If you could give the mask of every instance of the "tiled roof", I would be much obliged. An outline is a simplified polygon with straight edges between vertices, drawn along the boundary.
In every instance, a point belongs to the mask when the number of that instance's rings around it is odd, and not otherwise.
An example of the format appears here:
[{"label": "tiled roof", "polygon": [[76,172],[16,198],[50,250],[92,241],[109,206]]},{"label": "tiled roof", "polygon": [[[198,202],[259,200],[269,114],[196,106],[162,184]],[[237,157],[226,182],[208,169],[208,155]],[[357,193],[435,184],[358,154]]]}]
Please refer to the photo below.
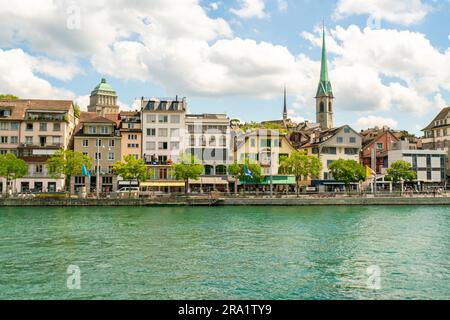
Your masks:
[{"label": "tiled roof", "polygon": [[450,112],[450,105],[449,107],[443,108],[441,111],[433,120],[427,127],[422,130],[422,131],[431,129],[435,127],[435,121],[442,120],[446,119]]},{"label": "tiled roof", "polygon": [[73,102],[69,100],[50,100],[28,99],[20,99],[18,100],[0,100],[0,108],[11,107],[11,116],[6,119],[11,120],[23,120],[27,111],[36,110],[62,111],[69,111],[73,105]]}]

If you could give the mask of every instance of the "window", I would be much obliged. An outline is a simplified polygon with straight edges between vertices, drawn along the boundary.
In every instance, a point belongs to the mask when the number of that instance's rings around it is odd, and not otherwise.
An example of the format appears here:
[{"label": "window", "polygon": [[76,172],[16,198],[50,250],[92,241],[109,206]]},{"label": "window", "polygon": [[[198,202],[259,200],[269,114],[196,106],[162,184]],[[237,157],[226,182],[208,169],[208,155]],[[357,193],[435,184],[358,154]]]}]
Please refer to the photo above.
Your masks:
[{"label": "window", "polygon": [[114,152],[109,152],[108,155],[108,159],[109,161],[113,161],[115,159],[115,155]]},{"label": "window", "polygon": [[195,146],[195,137],[196,136],[192,135],[190,137],[189,145],[191,146]]},{"label": "window", "polygon": [[31,136],[26,136],[25,139],[25,144],[30,145],[34,144],[33,143],[33,137]]},{"label": "window", "polygon": [[178,115],[172,115],[170,119],[171,121],[169,122],[176,124],[180,123],[180,116]]},{"label": "window", "polygon": [[179,142],[171,142],[170,145],[170,149],[173,150],[179,150],[180,146]]},{"label": "window", "polygon": [[378,150],[382,150],[383,148],[383,143],[377,143],[377,148]]},{"label": "window", "polygon": [[345,142],[344,141],[343,137],[337,137],[337,143],[341,144],[341,143]]},{"label": "window", "polygon": [[160,128],[158,131],[158,136],[161,137],[168,137],[168,129],[166,128]]},{"label": "window", "polygon": [[209,140],[209,146],[215,147],[216,145],[216,138],[215,136],[211,136]]},{"label": "window", "polygon": [[358,149],[354,148],[345,148],[345,151],[344,151],[346,155],[354,155],[358,154]]},{"label": "window", "polygon": [[147,129],[147,136],[156,136],[156,129],[154,128],[151,128]]},{"label": "window", "polygon": [[270,139],[261,139],[261,142],[260,143],[262,148],[270,148],[272,144]]},{"label": "window", "polygon": [[320,102],[320,113],[326,112],[325,111],[325,107],[324,102]]},{"label": "window", "polygon": [[128,135],[128,140],[137,140],[137,135]]},{"label": "window", "polygon": [[96,139],[96,147],[101,147],[102,145],[102,140],[100,139]]},{"label": "window", "polygon": [[168,116],[166,115],[160,115],[159,118],[159,123],[168,123]]},{"label": "window", "polygon": [[0,122],[0,130],[9,130],[9,126],[7,122]]},{"label": "window", "polygon": [[43,165],[36,165],[36,167],[35,172],[38,173],[42,173],[43,171]]},{"label": "window", "polygon": [[9,125],[11,126],[10,130],[14,131],[19,130],[19,123],[17,122],[13,122]]},{"label": "window", "polygon": [[115,147],[115,140],[114,139],[110,139],[109,142],[109,147]]},{"label": "window", "polygon": [[88,147],[89,145],[89,140],[85,139],[84,138],[82,145],[83,143],[83,147]]},{"label": "window", "polygon": [[94,126],[89,126],[88,129],[88,133],[91,134],[96,134],[97,132],[97,128]]},{"label": "window", "polygon": [[156,148],[156,143],[154,142],[146,142],[146,150],[155,150]]},{"label": "window", "polygon": [[337,150],[336,147],[325,147],[322,149],[322,153],[327,154],[335,154],[333,155],[337,154]]},{"label": "window", "polygon": [[333,103],[329,102],[328,107],[328,112],[332,112],[332,104]]},{"label": "window", "polygon": [[351,128],[345,127],[344,130],[345,133],[350,133],[351,130],[349,129]]},{"label": "window", "polygon": [[170,129],[171,133],[170,132],[171,137],[179,137],[180,135],[180,129],[176,128],[174,128]]},{"label": "window", "polygon": [[161,150],[168,150],[168,143],[166,142],[159,142],[158,145],[158,149]]},{"label": "window", "polygon": [[128,123],[127,125],[128,129],[133,129],[134,128],[134,124],[132,123]]},{"label": "window", "polygon": [[40,123],[39,125],[39,129],[42,133],[43,132],[47,131],[47,123]]},{"label": "window", "polygon": [[227,136],[221,136],[220,139],[220,143],[218,144],[222,147],[226,147],[227,142],[226,137]]},{"label": "window", "polygon": [[26,131],[33,131],[33,123],[27,123],[26,126]]},{"label": "window", "polygon": [[206,148],[207,142],[206,138],[203,134],[200,138],[199,142],[200,146],[205,146]]},{"label": "window", "polygon": [[11,142],[9,143],[14,144],[18,144],[18,140],[19,140],[17,136],[12,136],[11,138]]},{"label": "window", "polygon": [[1,136],[0,139],[0,143],[5,144],[9,143],[8,142],[8,137],[4,136]]},{"label": "window", "polygon": [[60,145],[61,143],[61,137],[59,136],[54,136],[52,139],[53,145]]},{"label": "window", "polygon": [[101,160],[101,153],[97,153],[96,151],[95,156],[95,160]]},{"label": "window", "polygon": [[59,123],[54,123],[53,126],[53,130],[54,132],[58,132],[61,131],[61,124]]},{"label": "window", "polygon": [[109,134],[110,130],[109,131],[109,127],[105,126],[102,126],[101,129],[101,134]]},{"label": "window", "polygon": [[85,183],[85,177],[81,176],[80,178],[80,176],[76,176],[75,179],[75,184],[80,185],[84,185]]},{"label": "window", "polygon": [[252,148],[256,147],[256,139],[252,138],[250,141],[251,146]]},{"label": "window", "polygon": [[350,137],[349,140],[349,142],[353,144],[356,143],[356,137]]},{"label": "window", "polygon": [[147,115],[146,119],[147,121],[147,123],[156,123],[156,115]]}]

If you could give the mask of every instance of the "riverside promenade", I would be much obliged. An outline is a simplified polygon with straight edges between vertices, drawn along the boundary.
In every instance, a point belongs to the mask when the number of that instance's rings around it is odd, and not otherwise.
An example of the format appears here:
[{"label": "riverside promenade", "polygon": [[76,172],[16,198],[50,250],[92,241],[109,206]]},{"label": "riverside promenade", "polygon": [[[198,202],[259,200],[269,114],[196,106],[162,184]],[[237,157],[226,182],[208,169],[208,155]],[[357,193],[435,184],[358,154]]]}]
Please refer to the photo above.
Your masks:
[{"label": "riverside promenade", "polygon": [[342,195],[336,196],[316,196],[284,197],[271,198],[267,196],[253,197],[220,197],[198,196],[163,197],[157,198],[141,198],[137,199],[127,198],[114,199],[108,198],[97,199],[65,198],[54,199],[42,198],[0,198],[0,207],[73,207],[79,206],[84,207],[97,206],[101,207],[160,206],[370,206],[391,205],[396,206],[407,205],[450,206],[450,195],[415,195],[392,196],[380,195],[376,196],[370,195],[346,196]]}]

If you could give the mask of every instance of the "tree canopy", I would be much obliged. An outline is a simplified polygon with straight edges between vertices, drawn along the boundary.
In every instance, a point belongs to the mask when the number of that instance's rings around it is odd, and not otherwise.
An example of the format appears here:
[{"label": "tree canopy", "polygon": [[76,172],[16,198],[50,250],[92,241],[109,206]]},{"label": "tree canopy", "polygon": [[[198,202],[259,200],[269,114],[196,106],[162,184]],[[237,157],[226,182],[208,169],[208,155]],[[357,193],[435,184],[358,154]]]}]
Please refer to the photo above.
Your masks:
[{"label": "tree canopy", "polygon": [[140,181],[144,181],[150,178],[153,172],[146,166],[144,159],[136,159],[134,155],[129,155],[124,158],[124,162],[118,162],[113,165],[113,169],[114,173],[120,176],[127,181],[135,180]]},{"label": "tree canopy", "polygon": [[0,100],[17,100],[20,98],[12,94],[0,94]]},{"label": "tree canopy", "polygon": [[417,178],[417,174],[416,173],[412,168],[411,164],[408,162],[401,160],[396,162],[392,163],[391,167],[387,170],[387,174],[386,179],[390,181],[392,181],[396,183],[402,180],[407,181],[412,181],[416,179]]},{"label": "tree canopy", "polygon": [[335,161],[334,161],[329,165],[329,169],[334,179],[337,181],[343,182],[346,185],[363,181],[366,179],[366,171],[365,167],[361,164],[354,160],[346,160],[340,159]]},{"label": "tree canopy", "polygon": [[[229,174],[235,178],[241,180],[239,181],[244,181],[247,183],[260,183],[262,179],[262,172],[261,167],[259,164],[251,162],[250,159],[246,159],[244,163],[238,164],[240,163],[235,163],[228,166],[228,170]],[[252,173],[252,177],[249,177],[245,175],[245,167],[246,165],[251,173]]]},{"label": "tree canopy", "polygon": [[47,163],[49,170],[49,172],[52,176],[59,177],[62,175],[66,176],[68,178],[75,175],[81,175],[83,166],[84,164],[89,170],[92,166],[93,160],[88,156],[78,151],[60,149],[53,155],[48,159]]},{"label": "tree canopy", "polygon": [[204,167],[194,155],[185,154],[180,157],[180,161],[173,165],[173,173],[174,177],[178,180],[184,180],[185,184],[185,192],[187,193],[189,186],[189,179],[197,180],[204,170]]},{"label": "tree canopy", "polygon": [[26,162],[16,157],[16,155],[9,153],[0,155],[0,177],[4,177],[8,181],[17,179],[27,175],[28,171],[28,166],[27,168]]},{"label": "tree canopy", "polygon": [[297,190],[298,195],[300,182],[302,179],[302,177],[315,177],[319,176],[322,169],[322,164],[318,157],[313,155],[308,155],[301,151],[294,151],[290,156],[281,160],[279,172],[282,174],[290,174],[295,176],[296,180]]}]

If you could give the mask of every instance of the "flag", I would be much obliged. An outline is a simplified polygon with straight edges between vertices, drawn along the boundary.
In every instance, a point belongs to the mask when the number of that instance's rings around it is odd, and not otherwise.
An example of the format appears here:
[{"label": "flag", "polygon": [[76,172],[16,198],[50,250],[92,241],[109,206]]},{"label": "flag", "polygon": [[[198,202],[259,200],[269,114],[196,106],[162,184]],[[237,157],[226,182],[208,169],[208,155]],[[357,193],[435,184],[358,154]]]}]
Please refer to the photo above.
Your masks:
[{"label": "flag", "polygon": [[246,164],[244,167],[244,175],[247,177],[249,177],[253,178],[253,173],[250,171],[248,166]]},{"label": "flag", "polygon": [[90,178],[90,173],[87,169],[86,165],[83,164],[82,169],[82,176],[86,176],[86,177]]},{"label": "flag", "polygon": [[368,166],[366,164],[366,180],[370,180],[368,179],[371,178],[371,177],[376,175],[376,172]]}]

